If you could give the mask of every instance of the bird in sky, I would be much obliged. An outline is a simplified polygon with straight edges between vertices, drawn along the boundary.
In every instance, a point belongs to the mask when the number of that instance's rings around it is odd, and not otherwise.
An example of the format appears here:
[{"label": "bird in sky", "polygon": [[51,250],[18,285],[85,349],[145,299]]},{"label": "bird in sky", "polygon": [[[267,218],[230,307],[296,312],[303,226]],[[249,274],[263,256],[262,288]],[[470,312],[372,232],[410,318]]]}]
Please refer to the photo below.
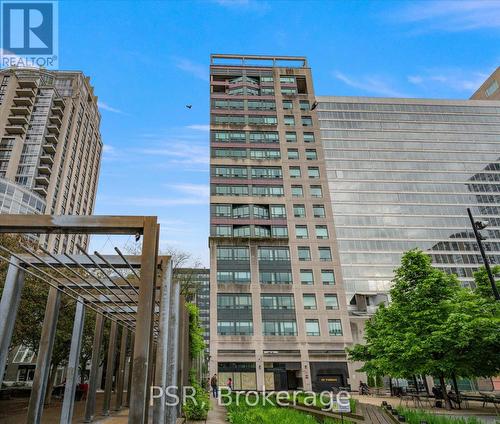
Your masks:
[{"label": "bird in sky", "polygon": [[190,109],[193,107],[191,106],[193,105],[189,104],[185,106],[187,107],[186,108]]}]

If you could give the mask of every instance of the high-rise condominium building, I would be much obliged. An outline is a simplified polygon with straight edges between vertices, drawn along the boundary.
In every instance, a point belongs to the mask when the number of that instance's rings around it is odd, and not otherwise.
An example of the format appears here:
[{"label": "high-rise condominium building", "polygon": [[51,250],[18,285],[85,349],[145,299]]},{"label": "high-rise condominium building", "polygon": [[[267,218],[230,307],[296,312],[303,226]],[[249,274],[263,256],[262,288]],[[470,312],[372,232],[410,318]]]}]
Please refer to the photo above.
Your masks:
[{"label": "high-rise condominium building", "polygon": [[482,233],[486,238],[484,247],[492,264],[500,264],[500,103],[493,101],[366,98],[356,97],[318,97],[318,113],[343,277],[352,317],[354,341],[360,341],[365,316],[381,301],[388,290],[403,253],[417,247],[431,254],[433,264],[447,272],[456,274],[465,285],[473,284],[473,273],[482,263],[467,212],[469,206],[476,219],[488,221],[489,225]]},{"label": "high-rise condominium building", "polygon": [[[0,70],[0,213],[80,214],[85,215],[91,214],[94,207],[102,147],[101,137],[99,132],[100,116],[97,105],[97,99],[88,78],[80,72],[54,71],[26,68],[10,68]],[[89,240],[83,235],[56,235],[40,241],[44,246],[55,252],[76,252],[76,242],[85,248]]]},{"label": "high-rise condominium building", "polygon": [[324,162],[311,73],[304,57],[286,57],[212,55],[210,71],[211,129],[210,134],[211,156],[211,223],[210,250],[211,292],[210,370],[212,374],[217,373],[222,386],[230,376],[236,389],[329,389],[335,386],[357,385],[356,374],[347,364],[345,348],[352,340],[334,230],[330,196]]},{"label": "high-rise condominium building", "polygon": [[498,68],[490,75],[476,92],[472,95],[471,99],[478,100],[500,100],[500,67],[496,67]]}]

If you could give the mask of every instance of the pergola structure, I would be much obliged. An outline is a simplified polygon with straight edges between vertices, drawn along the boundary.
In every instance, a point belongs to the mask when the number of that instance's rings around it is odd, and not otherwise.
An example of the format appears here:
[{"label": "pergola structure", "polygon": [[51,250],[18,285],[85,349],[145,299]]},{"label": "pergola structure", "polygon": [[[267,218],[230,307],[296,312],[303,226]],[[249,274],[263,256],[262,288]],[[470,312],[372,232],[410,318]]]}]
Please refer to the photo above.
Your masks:
[{"label": "pergola structure", "polygon": [[[159,225],[156,217],[144,216],[61,216],[39,215],[0,215],[0,233],[49,234],[112,234],[142,236],[141,255],[124,255],[116,248],[117,255],[89,254],[79,246],[80,255],[54,254],[40,247],[38,251],[26,246],[21,246],[25,253],[17,254],[0,245],[0,258],[8,262],[9,266],[0,305],[0,387],[2,382],[25,276],[29,274],[50,286],[41,335],[32,389],[27,414],[27,423],[40,423],[47,387],[60,303],[62,293],[76,300],[75,316],[67,369],[65,390],[60,423],[71,423],[73,411],[85,310],[90,309],[96,312],[96,320],[87,400],[86,401],[84,422],[91,422],[96,414],[96,392],[99,384],[98,373],[105,318],[111,321],[104,395],[103,415],[110,414],[113,376],[116,375],[116,396],[114,411],[129,406],[129,424],[148,423],[150,414],[149,397],[151,384],[163,387],[180,385],[179,355],[186,354],[185,343],[179,343],[179,328],[186,314],[181,314],[180,287],[172,278],[172,265],[169,256],[158,256]],[[165,405],[164,399],[156,399],[152,413],[154,423],[176,423],[177,407]],[[129,379],[125,383],[126,351],[129,336],[133,352],[128,371]],[[119,326],[121,330],[119,366],[114,370]],[[124,397],[125,386],[128,393]]]}]

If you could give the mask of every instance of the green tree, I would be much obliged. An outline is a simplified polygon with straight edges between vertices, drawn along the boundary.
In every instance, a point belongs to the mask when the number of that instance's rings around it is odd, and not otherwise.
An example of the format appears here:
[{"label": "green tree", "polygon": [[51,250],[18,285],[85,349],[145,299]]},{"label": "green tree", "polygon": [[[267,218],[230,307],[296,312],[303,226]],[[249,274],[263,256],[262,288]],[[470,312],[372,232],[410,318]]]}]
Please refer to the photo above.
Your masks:
[{"label": "green tree", "polygon": [[444,393],[447,406],[451,406],[445,390],[445,378],[491,376],[500,373],[500,323],[498,306],[492,301],[469,289],[461,287],[457,278],[433,267],[429,256],[419,250],[411,250],[403,255],[400,266],[395,272],[394,284],[390,292],[391,302],[387,307],[381,306],[371,320],[367,323],[365,335],[366,344],[354,346],[349,353],[351,359],[365,362],[362,370],[371,374],[382,374],[406,378],[416,375],[432,375],[438,377]]}]

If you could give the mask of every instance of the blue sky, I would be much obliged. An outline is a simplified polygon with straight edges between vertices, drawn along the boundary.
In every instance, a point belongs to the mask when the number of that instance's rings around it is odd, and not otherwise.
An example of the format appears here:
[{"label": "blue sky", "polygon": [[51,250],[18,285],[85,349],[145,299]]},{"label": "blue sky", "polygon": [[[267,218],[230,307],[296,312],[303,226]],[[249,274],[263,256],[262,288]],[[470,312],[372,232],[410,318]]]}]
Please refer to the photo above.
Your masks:
[{"label": "blue sky", "polygon": [[[208,67],[210,53],[233,53],[307,56],[313,71],[316,94],[448,98],[468,98],[500,62],[500,1],[336,1],[322,2],[230,0],[215,0],[202,2],[179,1],[143,2],[111,1],[61,1],[59,5],[59,68],[64,69],[80,69],[90,76],[101,106],[104,151],[95,214],[158,215],[162,225],[161,248],[168,245],[191,252],[204,263],[208,264],[208,170],[209,160],[208,137],[209,109]],[[129,239],[100,238],[93,241],[93,247],[105,252],[114,244],[132,243]]]}]

